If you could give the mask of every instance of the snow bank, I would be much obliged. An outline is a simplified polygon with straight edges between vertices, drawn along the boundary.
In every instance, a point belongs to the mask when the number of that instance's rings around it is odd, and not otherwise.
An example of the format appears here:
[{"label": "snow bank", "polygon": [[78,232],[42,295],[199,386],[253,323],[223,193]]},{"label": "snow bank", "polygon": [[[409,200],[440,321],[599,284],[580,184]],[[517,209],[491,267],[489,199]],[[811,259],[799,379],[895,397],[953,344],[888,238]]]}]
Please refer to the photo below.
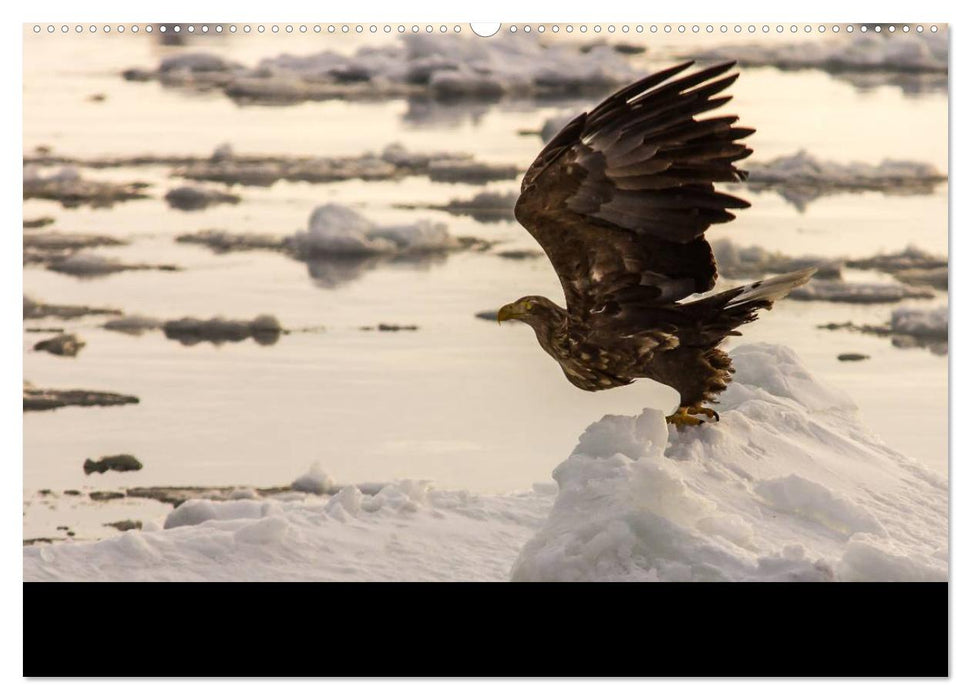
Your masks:
[{"label": "snow bank", "polygon": [[[572,455],[553,472],[558,486],[539,484],[531,491],[499,496],[433,489],[427,482],[407,480],[373,489],[348,485],[329,497],[305,494],[263,498],[242,490],[234,500],[190,499],[169,514],[163,530],[131,531],[97,542],[72,542],[24,547],[25,580],[507,580],[556,580],[942,580],[947,578],[947,481],[892,450],[864,428],[849,398],[813,379],[790,349],[765,344],[740,346],[732,353],[738,372],[720,404],[721,423],[679,432],[667,426],[660,412],[648,409],[639,416],[606,416],[586,429]],[[301,479],[333,489],[325,475],[314,470]]]},{"label": "snow bank", "polygon": [[899,31],[894,34],[873,32],[845,34],[837,38],[780,44],[766,43],[717,47],[692,56],[704,60],[737,60],[742,66],[772,66],[784,69],[817,68],[832,72],[855,71],[890,71],[944,73],[948,68],[948,40],[946,30],[933,33],[928,31],[904,33]]},{"label": "snow bank", "polygon": [[521,553],[512,570],[513,580],[636,580],[640,581],[751,580],[944,580],[947,576],[947,485],[944,480],[883,444],[862,426],[850,399],[814,379],[789,348],[761,344],[738,347],[732,354],[738,372],[720,405],[721,423],[683,432],[667,427],[660,412],[647,409],[639,417],[608,416],[588,428],[571,456],[553,472],[560,489],[549,519]]},{"label": "snow bank", "polygon": [[891,316],[891,328],[894,333],[904,334],[931,339],[948,339],[948,307],[944,306],[932,309],[907,307],[894,309]]},{"label": "snow bank", "polygon": [[421,221],[414,224],[380,227],[348,207],[336,204],[318,206],[311,214],[308,230],[299,232],[287,240],[287,245],[292,248],[298,257],[307,258],[322,256],[360,256],[442,252],[462,248],[461,242],[450,235],[444,224]]}]

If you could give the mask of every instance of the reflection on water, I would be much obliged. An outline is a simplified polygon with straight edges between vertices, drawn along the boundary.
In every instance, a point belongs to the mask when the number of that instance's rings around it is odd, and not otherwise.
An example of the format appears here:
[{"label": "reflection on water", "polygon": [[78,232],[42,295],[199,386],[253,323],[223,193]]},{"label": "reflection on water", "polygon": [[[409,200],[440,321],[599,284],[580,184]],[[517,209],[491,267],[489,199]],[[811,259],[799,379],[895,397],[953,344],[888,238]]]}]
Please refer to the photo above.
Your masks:
[{"label": "reflection on water", "polygon": [[449,257],[444,253],[427,253],[395,256],[372,255],[368,256],[349,256],[322,258],[311,258],[306,260],[307,269],[316,286],[325,289],[333,289],[359,279],[368,272],[380,266],[391,266],[415,272],[427,272],[433,267],[441,264]]}]

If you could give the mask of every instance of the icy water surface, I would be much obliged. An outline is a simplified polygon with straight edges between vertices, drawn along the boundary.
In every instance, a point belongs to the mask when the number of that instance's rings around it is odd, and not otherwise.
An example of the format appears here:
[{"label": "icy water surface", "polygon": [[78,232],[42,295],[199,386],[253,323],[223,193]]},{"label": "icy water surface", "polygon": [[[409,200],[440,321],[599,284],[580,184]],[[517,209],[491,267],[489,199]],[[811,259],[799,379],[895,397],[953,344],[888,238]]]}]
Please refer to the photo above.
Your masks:
[{"label": "icy water surface", "polygon": [[[495,251],[539,248],[515,222],[485,223],[433,210],[398,209],[397,204],[439,204],[478,193],[480,186],[431,182],[420,176],[392,182],[278,183],[268,188],[234,186],[242,202],[197,212],[173,211],[162,199],[166,191],[181,184],[165,166],[80,171],[90,179],[150,183],[149,198],[97,209],[32,200],[24,202],[24,218],[54,217],[53,231],[118,236],[132,244],[96,252],[129,262],[178,265],[180,272],[136,271],[83,280],[29,265],[24,271],[24,294],[52,303],[90,304],[161,318],[275,315],[290,332],[269,346],[252,341],[184,346],[156,331],[133,337],[99,328],[102,319],[28,321],[27,327],[62,327],[78,334],[88,345],[73,359],[30,350],[46,334],[24,333],[24,378],[39,387],[99,389],[137,395],[138,406],[66,409],[24,415],[25,537],[50,536],[56,523],[77,526],[79,536],[99,536],[118,510],[155,518],[160,504],[103,506],[91,517],[78,502],[36,496],[39,489],[112,489],[141,485],[281,485],[318,464],[339,483],[372,482],[404,477],[430,479],[442,487],[502,493],[549,479],[551,469],[569,453],[583,428],[606,413],[637,413],[647,404],[667,409],[677,400],[670,389],[645,382],[634,391],[604,393],[592,399],[570,386],[524,326],[500,326],[474,317],[530,292],[563,298],[546,258],[505,259]],[[540,103],[524,99],[472,105],[418,106],[405,100],[312,102],[286,106],[238,106],[220,93],[197,93],[120,79],[126,67],[154,67],[163,56],[199,47],[161,47],[150,37],[28,37],[24,46],[24,153],[43,145],[68,156],[207,155],[226,141],[240,154],[357,155],[399,142],[415,151],[473,152],[480,161],[515,164],[524,171],[543,143],[529,132],[565,109],[583,109],[592,99]],[[772,68],[743,69],[729,108],[759,132],[748,140],[760,162],[803,149],[820,158],[877,163],[886,158],[925,161],[947,173],[947,99],[942,92],[908,94],[890,84],[865,91],[820,71],[782,72]],[[849,393],[859,405],[865,422],[890,445],[941,472],[947,469],[947,358],[921,349],[895,349],[888,338],[815,328],[828,322],[885,323],[896,304],[857,305],[786,300],[745,330],[745,341],[781,342],[795,349],[814,373]],[[740,191],[754,205],[731,224],[714,228],[708,236],[787,253],[855,257],[914,246],[938,254],[947,254],[947,183],[924,195],[840,194],[813,200],[802,213],[775,193]],[[421,219],[444,223],[452,234],[499,242],[490,252],[467,251],[421,261],[341,267],[311,266],[275,252],[214,253],[205,247],[176,243],[176,235],[207,229],[289,235],[306,226],[313,207],[328,203],[350,206],[379,224],[409,224]],[[356,49],[353,37],[225,37],[204,42],[205,48],[248,64],[281,53]],[[141,472],[84,476],[84,459],[130,452],[146,465]],[[664,65],[681,49],[668,38],[668,46],[631,60],[647,69]],[[380,323],[416,324],[417,331],[361,331]],[[945,291],[908,305],[934,307],[947,302]],[[836,356],[847,351],[868,354],[865,362],[841,363]],[[517,191],[518,179],[487,185],[493,191]],[[848,279],[887,280],[877,273],[849,272]]]}]

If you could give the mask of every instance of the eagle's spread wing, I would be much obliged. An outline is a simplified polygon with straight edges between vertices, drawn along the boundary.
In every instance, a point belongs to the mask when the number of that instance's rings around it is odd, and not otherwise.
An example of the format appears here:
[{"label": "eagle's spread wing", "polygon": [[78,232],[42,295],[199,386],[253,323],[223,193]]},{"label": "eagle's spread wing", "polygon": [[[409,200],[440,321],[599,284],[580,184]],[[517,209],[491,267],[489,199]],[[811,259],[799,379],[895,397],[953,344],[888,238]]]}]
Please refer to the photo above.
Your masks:
[{"label": "eagle's spread wing", "polygon": [[733,164],[753,152],[738,141],[755,131],[734,126],[737,116],[697,119],[698,115],[720,107],[732,98],[717,95],[735,81],[737,74],[721,77],[735,64],[725,63],[670,80],[690,66],[690,62],[651,75],[613,94],[590,112],[577,116],[547,144],[525,174],[515,211],[517,219],[540,242],[562,282],[570,314],[585,318],[589,313],[631,304],[641,307],[667,305],[696,292],[711,290],[716,277],[714,258],[703,235],[710,225],[734,219],[728,209],[749,207],[746,201],[714,190],[713,182],[736,182],[746,175]]}]

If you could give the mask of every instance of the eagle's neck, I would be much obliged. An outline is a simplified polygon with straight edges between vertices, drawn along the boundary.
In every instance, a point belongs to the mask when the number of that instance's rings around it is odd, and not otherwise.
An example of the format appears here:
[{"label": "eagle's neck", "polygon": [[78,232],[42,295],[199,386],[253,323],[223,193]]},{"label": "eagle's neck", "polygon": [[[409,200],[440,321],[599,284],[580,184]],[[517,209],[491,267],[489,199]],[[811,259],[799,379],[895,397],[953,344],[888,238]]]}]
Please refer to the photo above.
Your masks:
[{"label": "eagle's neck", "polygon": [[531,324],[535,332],[538,342],[544,350],[555,358],[561,359],[569,353],[569,322],[567,313],[563,312],[557,316],[540,323]]}]

